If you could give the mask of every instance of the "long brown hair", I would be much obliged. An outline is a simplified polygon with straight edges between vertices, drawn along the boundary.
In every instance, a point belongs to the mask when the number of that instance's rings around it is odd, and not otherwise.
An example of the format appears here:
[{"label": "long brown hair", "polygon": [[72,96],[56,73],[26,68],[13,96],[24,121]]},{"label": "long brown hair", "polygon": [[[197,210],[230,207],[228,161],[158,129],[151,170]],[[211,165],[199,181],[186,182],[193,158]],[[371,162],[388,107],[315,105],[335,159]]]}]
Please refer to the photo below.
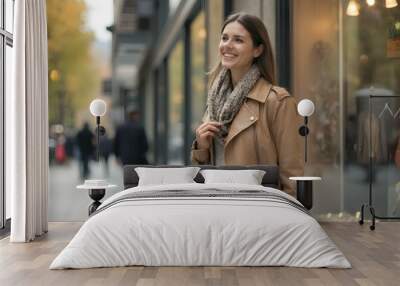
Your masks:
[{"label": "long brown hair", "polygon": [[[229,16],[225,21],[222,27],[221,31],[221,35],[227,24],[234,22],[238,22],[248,31],[251,36],[253,44],[256,47],[263,44],[263,50],[260,56],[254,59],[254,62],[257,66],[260,72],[262,77],[270,83],[274,85],[276,84],[276,80],[274,58],[268,32],[264,24],[261,19],[253,15],[248,14],[244,13],[236,13]],[[209,72],[210,77],[209,86],[211,86],[220,71],[222,67],[221,61]]]}]

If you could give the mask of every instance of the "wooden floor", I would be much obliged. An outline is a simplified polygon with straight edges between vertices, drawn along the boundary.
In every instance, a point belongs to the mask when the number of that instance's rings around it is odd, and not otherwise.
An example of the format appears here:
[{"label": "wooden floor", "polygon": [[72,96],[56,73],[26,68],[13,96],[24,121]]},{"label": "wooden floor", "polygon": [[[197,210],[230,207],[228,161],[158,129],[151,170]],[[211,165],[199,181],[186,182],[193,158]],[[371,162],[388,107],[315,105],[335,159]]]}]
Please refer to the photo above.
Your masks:
[{"label": "wooden floor", "polygon": [[377,285],[387,286],[400,284],[400,222],[382,222],[377,224],[377,229],[373,232],[369,230],[368,225],[360,226],[355,223],[322,223],[323,227],[349,260],[354,268],[348,270],[334,269],[312,269],[281,267],[132,267],[77,270],[48,270],[49,265],[54,258],[59,253],[80,227],[81,223],[51,223],[49,233],[45,236],[29,244],[10,244],[7,238],[0,241],[0,286],[14,285],[54,285],[59,286],[66,285],[70,286],[81,285],[131,285],[142,286],[165,285],[169,286],[190,285],[225,285],[229,286],[240,285],[258,286],[265,285]]}]

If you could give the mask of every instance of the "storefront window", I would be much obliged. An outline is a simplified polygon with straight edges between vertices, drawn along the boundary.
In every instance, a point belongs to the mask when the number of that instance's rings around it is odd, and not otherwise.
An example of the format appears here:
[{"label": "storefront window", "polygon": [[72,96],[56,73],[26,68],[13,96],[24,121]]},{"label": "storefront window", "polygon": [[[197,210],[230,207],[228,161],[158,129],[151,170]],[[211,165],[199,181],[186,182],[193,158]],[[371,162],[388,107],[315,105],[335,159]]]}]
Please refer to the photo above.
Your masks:
[{"label": "storefront window", "polygon": [[[309,98],[315,102],[316,112],[310,119],[310,138],[309,151],[311,156],[306,169],[306,175],[316,175],[324,178],[316,187],[313,212],[322,218],[353,220],[358,217],[361,204],[367,201],[370,181],[373,188],[373,201],[378,216],[396,216],[400,214],[400,177],[399,173],[400,161],[396,164],[396,150],[399,145],[400,127],[399,121],[400,100],[394,97],[400,95],[400,7],[387,8],[384,1],[377,1],[371,7],[364,1],[357,1],[356,12],[348,8],[349,0],[305,0],[293,1],[292,92],[298,99]],[[369,95],[377,96],[372,101],[372,124],[370,124]],[[373,166],[370,170],[370,161]]]},{"label": "storefront window", "polygon": [[168,127],[169,125],[168,134],[168,164],[183,164],[184,160],[184,150],[183,115],[184,108],[183,83],[183,41],[179,40],[173,49],[168,60],[169,89],[168,96]]},{"label": "storefront window", "polygon": [[192,82],[191,99],[191,131],[194,137],[195,130],[200,123],[205,110],[206,102],[206,82],[205,59],[205,42],[206,38],[205,19],[204,13],[202,10],[191,24],[191,78]]},{"label": "storefront window", "polygon": [[[374,206],[378,216],[400,215],[400,185],[399,166],[396,166],[395,154],[400,132],[399,103],[399,99],[391,96],[400,96],[400,7],[387,8],[384,1],[377,1],[372,7],[361,1],[357,7],[358,13],[352,13],[348,8],[348,1],[343,1],[343,42],[344,94],[346,131],[345,135],[345,170],[344,175],[345,188],[344,207],[346,212],[353,213],[359,211],[361,203],[368,200],[369,183],[372,182]],[[369,103],[369,95],[378,96],[372,100],[372,122],[370,130]],[[369,154],[369,142],[370,133],[372,137],[371,152]],[[371,154],[372,169],[369,168]]]}]

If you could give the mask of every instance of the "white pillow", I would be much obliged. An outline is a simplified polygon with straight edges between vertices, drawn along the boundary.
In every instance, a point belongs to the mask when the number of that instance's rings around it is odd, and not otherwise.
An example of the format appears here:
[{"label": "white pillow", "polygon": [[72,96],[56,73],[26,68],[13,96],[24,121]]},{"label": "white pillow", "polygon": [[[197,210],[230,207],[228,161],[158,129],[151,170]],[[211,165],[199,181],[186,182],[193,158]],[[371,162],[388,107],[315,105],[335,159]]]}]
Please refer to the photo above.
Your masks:
[{"label": "white pillow", "polygon": [[138,173],[139,179],[138,186],[154,185],[175,184],[191,183],[195,183],[193,179],[195,178],[197,174],[200,169],[199,167],[192,167],[170,168],[156,168],[138,167],[134,169]]},{"label": "white pillow", "polygon": [[261,185],[263,177],[266,172],[261,170],[221,170],[208,169],[200,171],[200,172],[204,178],[206,183],[229,183],[242,184],[257,185]]}]

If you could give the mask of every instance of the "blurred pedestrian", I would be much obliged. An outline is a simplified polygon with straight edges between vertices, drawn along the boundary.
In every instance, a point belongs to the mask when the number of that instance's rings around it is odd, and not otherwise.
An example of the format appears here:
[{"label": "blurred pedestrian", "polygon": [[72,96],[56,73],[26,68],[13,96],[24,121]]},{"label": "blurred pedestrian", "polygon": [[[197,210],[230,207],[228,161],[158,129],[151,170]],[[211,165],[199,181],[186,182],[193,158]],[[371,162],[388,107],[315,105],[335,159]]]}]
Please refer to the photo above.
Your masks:
[{"label": "blurred pedestrian", "polygon": [[100,149],[99,147],[100,159],[103,161],[104,165],[105,174],[108,178],[109,174],[109,168],[108,161],[109,157],[113,150],[113,145],[112,140],[109,139],[106,133],[105,135],[100,136]]},{"label": "blurred pedestrian", "polygon": [[72,159],[74,159],[75,153],[75,139],[71,131],[67,131],[69,132],[65,132],[65,145],[64,143],[66,155],[67,156],[67,160]]},{"label": "blurred pedestrian", "polygon": [[67,158],[65,146],[65,136],[63,135],[59,135],[56,142],[55,153],[55,157],[57,164],[64,164]]},{"label": "blurred pedestrian", "polygon": [[83,127],[78,133],[76,139],[80,155],[79,157],[81,174],[80,172],[80,174],[82,179],[84,179],[88,177],[90,173],[89,165],[89,161],[94,151],[94,135],[90,129],[89,128],[89,124],[86,122]]},{"label": "blurred pedestrian", "polygon": [[146,153],[148,150],[148,143],[144,128],[139,124],[140,113],[136,110],[131,110],[128,114],[128,119],[125,123],[118,127],[116,133],[114,141],[114,152],[117,158],[123,165],[132,164],[148,164],[146,157]]}]

